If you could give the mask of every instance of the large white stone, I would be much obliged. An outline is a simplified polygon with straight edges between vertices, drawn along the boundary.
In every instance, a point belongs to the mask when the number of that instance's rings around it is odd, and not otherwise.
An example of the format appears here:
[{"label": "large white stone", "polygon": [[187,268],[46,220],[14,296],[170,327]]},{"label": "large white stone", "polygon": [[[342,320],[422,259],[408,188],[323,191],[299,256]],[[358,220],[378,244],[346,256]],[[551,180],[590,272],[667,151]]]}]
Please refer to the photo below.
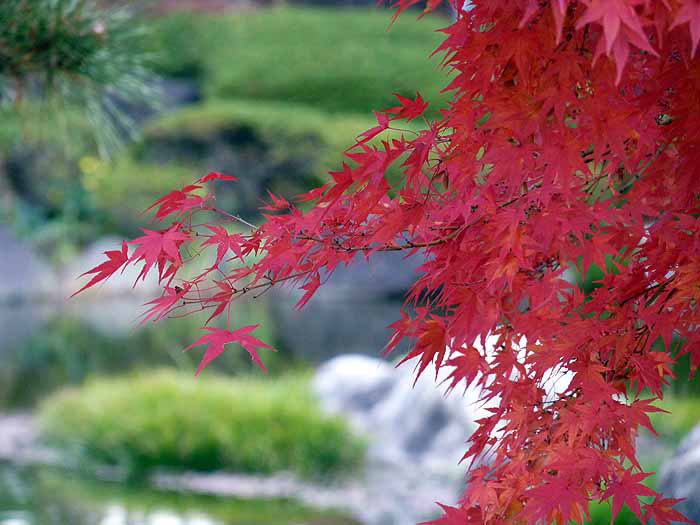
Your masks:
[{"label": "large white stone", "polygon": [[694,523],[700,523],[700,425],[697,425],[681,443],[671,459],[662,465],[658,488],[666,497],[675,498],[687,498],[675,507]]},{"label": "large white stone", "polygon": [[446,395],[445,387],[436,385],[434,368],[428,367],[417,382],[411,364],[407,363],[397,368],[382,360],[360,355],[343,355],[328,361],[318,369],[313,382],[314,388],[324,408],[331,412],[344,415],[358,431],[368,436],[370,444],[369,452],[371,458],[387,462],[420,464],[443,471],[464,471],[458,464],[466,449],[466,441],[476,427],[474,421],[483,415],[476,403],[475,391],[471,390],[464,397],[459,390]]}]

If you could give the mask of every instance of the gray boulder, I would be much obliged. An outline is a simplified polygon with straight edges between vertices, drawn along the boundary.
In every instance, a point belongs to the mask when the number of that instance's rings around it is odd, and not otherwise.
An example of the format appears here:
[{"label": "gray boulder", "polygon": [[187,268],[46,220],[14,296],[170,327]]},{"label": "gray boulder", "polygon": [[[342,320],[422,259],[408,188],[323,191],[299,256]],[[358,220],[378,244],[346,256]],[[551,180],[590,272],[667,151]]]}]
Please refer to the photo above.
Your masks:
[{"label": "gray boulder", "polygon": [[700,523],[700,425],[697,425],[684,439],[672,457],[662,466],[658,490],[667,497],[674,498],[687,498],[679,504],[675,508],[694,523]]},{"label": "gray boulder", "polygon": [[439,513],[435,501],[453,505],[457,503],[464,489],[466,465],[459,463],[466,450],[466,440],[476,427],[475,420],[483,416],[482,409],[477,409],[473,403],[479,397],[471,389],[463,397],[459,390],[445,396],[445,388],[437,385],[434,368],[429,367],[414,385],[415,375],[410,362],[397,368],[385,361],[361,355],[343,355],[330,360],[318,368],[312,384],[323,408],[328,412],[344,416],[355,430],[368,440],[368,456],[362,479],[355,481],[361,489],[361,497],[347,500],[350,506],[364,523],[375,525],[405,525],[436,517]]},{"label": "gray boulder", "polygon": [[434,472],[462,475],[465,467],[458,465],[466,449],[466,440],[476,428],[476,420],[484,415],[475,405],[477,393],[471,390],[463,397],[458,390],[445,396],[445,389],[436,385],[434,369],[428,368],[414,386],[415,374],[409,362],[397,368],[384,361],[360,355],[343,355],[330,360],[317,370],[313,384],[322,406],[327,411],[345,416],[358,431],[369,437],[369,458],[386,463],[416,465]]}]

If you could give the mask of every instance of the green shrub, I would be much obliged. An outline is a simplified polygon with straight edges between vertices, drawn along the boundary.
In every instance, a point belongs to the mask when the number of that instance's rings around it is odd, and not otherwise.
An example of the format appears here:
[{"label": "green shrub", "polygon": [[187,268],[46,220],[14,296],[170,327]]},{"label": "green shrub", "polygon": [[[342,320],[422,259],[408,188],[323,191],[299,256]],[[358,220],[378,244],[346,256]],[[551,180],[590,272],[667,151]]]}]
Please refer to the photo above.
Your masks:
[{"label": "green shrub", "polygon": [[[250,218],[254,217],[262,199],[266,199],[268,190],[288,198],[308,190],[327,180],[328,170],[340,169],[345,149],[353,145],[358,134],[377,124],[371,118],[355,115],[334,115],[298,104],[236,100],[220,100],[188,107],[155,120],[145,129],[143,141],[135,147],[132,173],[123,173],[118,177],[103,177],[114,200],[121,201],[125,193],[132,191],[128,180],[135,180],[137,189],[146,185],[168,192],[168,184],[177,185],[171,180],[187,166],[190,172],[202,174],[212,169],[236,174],[240,180],[234,184],[217,184],[217,203],[225,209],[234,210]],[[141,174],[137,166],[153,166],[147,173],[157,171],[168,173],[167,178]],[[397,180],[398,166],[394,164],[389,171],[390,180]],[[160,196],[151,190],[153,200]],[[383,136],[398,136],[397,131]]]},{"label": "green shrub", "polygon": [[167,52],[161,52],[155,68],[170,75],[199,75],[206,98],[246,98],[298,102],[334,112],[368,112],[396,105],[393,92],[412,97],[418,89],[431,104],[434,113],[446,102],[447,96],[438,92],[447,84],[447,76],[438,72],[440,58],[426,59],[445,37],[428,31],[447,26],[448,20],[433,15],[417,21],[411,16],[399,18],[390,29],[387,11],[362,8],[349,9],[285,8],[245,10],[222,15],[183,13],[167,16],[156,23],[153,48],[157,51],[167,46]]},{"label": "green shrub", "polygon": [[321,414],[310,390],[307,377],[299,375],[270,379],[251,378],[230,379],[209,375],[198,378],[162,370],[118,379],[96,379],[79,388],[67,390],[48,399],[40,408],[40,422],[47,441],[57,446],[79,451],[82,458],[101,464],[119,465],[132,475],[142,474],[156,467],[209,471],[222,469],[239,472],[266,473],[284,470],[293,470],[304,476],[322,476],[342,472],[358,464],[363,454],[363,443],[350,433],[343,421]]},{"label": "green shrub", "polygon": [[[217,140],[226,140],[231,147],[246,146],[252,142],[262,143],[273,157],[284,158],[296,155],[321,161],[311,169],[315,175],[324,175],[328,169],[337,168],[342,158],[342,152],[353,144],[356,135],[377,124],[371,117],[353,115],[332,115],[309,106],[272,101],[240,100],[215,100],[202,104],[193,105],[160,117],[149,124],[144,132],[144,140],[136,147],[137,155],[158,155],[159,151],[151,152],[147,150],[160,147],[164,141],[189,140],[192,148],[203,149]],[[188,152],[183,150],[182,155],[187,158]]]}]

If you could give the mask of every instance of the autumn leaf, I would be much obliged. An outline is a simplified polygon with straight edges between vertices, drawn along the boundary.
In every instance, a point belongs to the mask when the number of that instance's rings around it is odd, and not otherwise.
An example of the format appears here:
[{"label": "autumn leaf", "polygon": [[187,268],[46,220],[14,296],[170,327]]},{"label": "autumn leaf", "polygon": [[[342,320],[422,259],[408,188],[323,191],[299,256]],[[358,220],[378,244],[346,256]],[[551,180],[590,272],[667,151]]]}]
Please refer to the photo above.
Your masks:
[{"label": "autumn leaf", "polygon": [[150,320],[158,321],[164,319],[173,308],[185,295],[189,290],[191,286],[189,283],[184,283],[184,287],[177,286],[175,287],[166,287],[162,296],[147,303],[145,306],[152,305],[147,311],[142,314],[142,319],[138,326],[141,326]]},{"label": "autumn leaf", "polygon": [[645,505],[645,514],[648,514],[652,518],[655,525],[664,525],[681,522],[682,523],[694,523],[672,507],[684,500],[683,499],[667,498],[662,498],[657,495],[651,503]]},{"label": "autumn leaf", "polygon": [[202,208],[211,195],[205,197],[201,197],[197,195],[191,195],[190,193],[202,187],[198,185],[188,185],[179,190],[173,191],[156,201],[143,212],[145,213],[158,206],[158,208],[152,221],[160,221],[172,214],[177,214],[178,217],[190,210],[197,207]]},{"label": "autumn leaf", "polygon": [[220,226],[214,225],[206,225],[206,227],[213,234],[202,243],[203,247],[213,245],[217,247],[217,258],[211,268],[215,268],[219,266],[228,252],[230,251],[243,262],[243,256],[242,245],[244,241],[243,235],[235,234],[229,234],[227,230]]},{"label": "autumn leaf", "polygon": [[233,331],[210,327],[201,328],[209,333],[188,346],[182,351],[186,351],[197,346],[208,345],[204,355],[196,372],[196,376],[211,362],[224,352],[225,345],[232,343],[236,343],[242,346],[250,355],[253,361],[265,372],[267,371],[260,358],[257,350],[261,348],[274,350],[272,347],[264,343],[250,334],[259,326],[257,325],[249,325]]},{"label": "autumn leaf", "polygon": [[94,268],[80,275],[81,278],[86,275],[95,274],[87,284],[71,295],[72,297],[93,286],[97,283],[108,278],[127,263],[128,259],[128,250],[126,242],[122,242],[122,250],[117,250],[105,251],[104,253],[109,259]]},{"label": "autumn leaf", "polygon": [[625,470],[622,476],[618,479],[611,482],[602,497],[606,499],[612,496],[612,513],[611,524],[613,523],[623,504],[626,504],[634,513],[640,521],[643,521],[642,513],[640,507],[639,496],[655,496],[656,492],[639,483],[651,474],[640,472],[635,474],[630,470]]},{"label": "autumn leaf", "polygon": [[[165,231],[155,231],[143,229],[145,235],[128,242],[137,246],[127,262],[145,262],[134,284],[140,280],[145,280],[146,276],[152,267],[156,264],[159,274],[159,282],[168,277],[173,277],[176,269],[182,266],[182,260],[179,250],[179,246],[191,238],[180,230],[182,224],[176,223]],[[171,265],[166,268],[167,263]]]},{"label": "autumn leaf", "polygon": [[374,111],[378,124],[378,125],[362,133],[358,137],[358,143],[361,144],[366,142],[370,140],[378,135],[384,131],[389,127],[389,120],[388,116],[383,113]]},{"label": "autumn leaf", "polygon": [[233,181],[238,180],[236,176],[230,175],[225,175],[221,173],[217,172],[211,172],[203,177],[197,180],[197,184],[203,184],[207,182],[215,180],[226,181]]},{"label": "autumn leaf", "polygon": [[694,57],[700,41],[700,3],[696,0],[685,0],[682,4],[671,26],[671,28],[687,23],[689,24],[692,45],[691,52],[691,57]]},{"label": "autumn leaf", "polygon": [[396,94],[393,95],[399,100],[400,105],[386,110],[386,112],[395,115],[393,118],[404,119],[408,121],[412,120],[423,114],[428,106],[428,104],[417,91],[415,100]]}]

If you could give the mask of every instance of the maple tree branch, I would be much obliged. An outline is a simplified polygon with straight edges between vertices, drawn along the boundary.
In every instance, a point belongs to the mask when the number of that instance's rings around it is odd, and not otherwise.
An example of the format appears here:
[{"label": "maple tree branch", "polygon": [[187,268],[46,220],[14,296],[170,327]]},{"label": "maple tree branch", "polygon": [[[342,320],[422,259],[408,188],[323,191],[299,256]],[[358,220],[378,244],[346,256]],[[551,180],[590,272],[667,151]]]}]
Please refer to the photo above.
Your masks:
[{"label": "maple tree branch", "polygon": [[252,224],[239,216],[229,213],[216,207],[211,206],[211,207],[204,208],[213,212],[218,213],[229,219],[229,220],[239,222],[254,230],[258,229],[258,227]]},{"label": "maple tree branch", "polygon": [[670,279],[645,287],[632,295],[622,300],[619,304],[619,306],[623,306],[627,303],[642,296],[655,289],[670,284],[674,279],[672,276]]},{"label": "maple tree branch", "polygon": [[[432,241],[418,242],[409,241],[402,244],[390,244],[376,248],[368,245],[362,246],[343,246],[336,242],[335,245],[338,249],[349,253],[360,251],[372,251],[387,252],[407,250],[411,250],[435,246],[446,243],[458,236],[459,234],[483,221],[487,217],[483,216],[467,224],[460,226],[447,226],[438,228],[444,230],[453,229],[452,233]],[[541,186],[542,175],[537,182],[527,190],[519,195],[499,205],[496,209],[502,209],[513,204]],[[307,235],[296,236],[297,239],[325,243],[326,240]]]}]

